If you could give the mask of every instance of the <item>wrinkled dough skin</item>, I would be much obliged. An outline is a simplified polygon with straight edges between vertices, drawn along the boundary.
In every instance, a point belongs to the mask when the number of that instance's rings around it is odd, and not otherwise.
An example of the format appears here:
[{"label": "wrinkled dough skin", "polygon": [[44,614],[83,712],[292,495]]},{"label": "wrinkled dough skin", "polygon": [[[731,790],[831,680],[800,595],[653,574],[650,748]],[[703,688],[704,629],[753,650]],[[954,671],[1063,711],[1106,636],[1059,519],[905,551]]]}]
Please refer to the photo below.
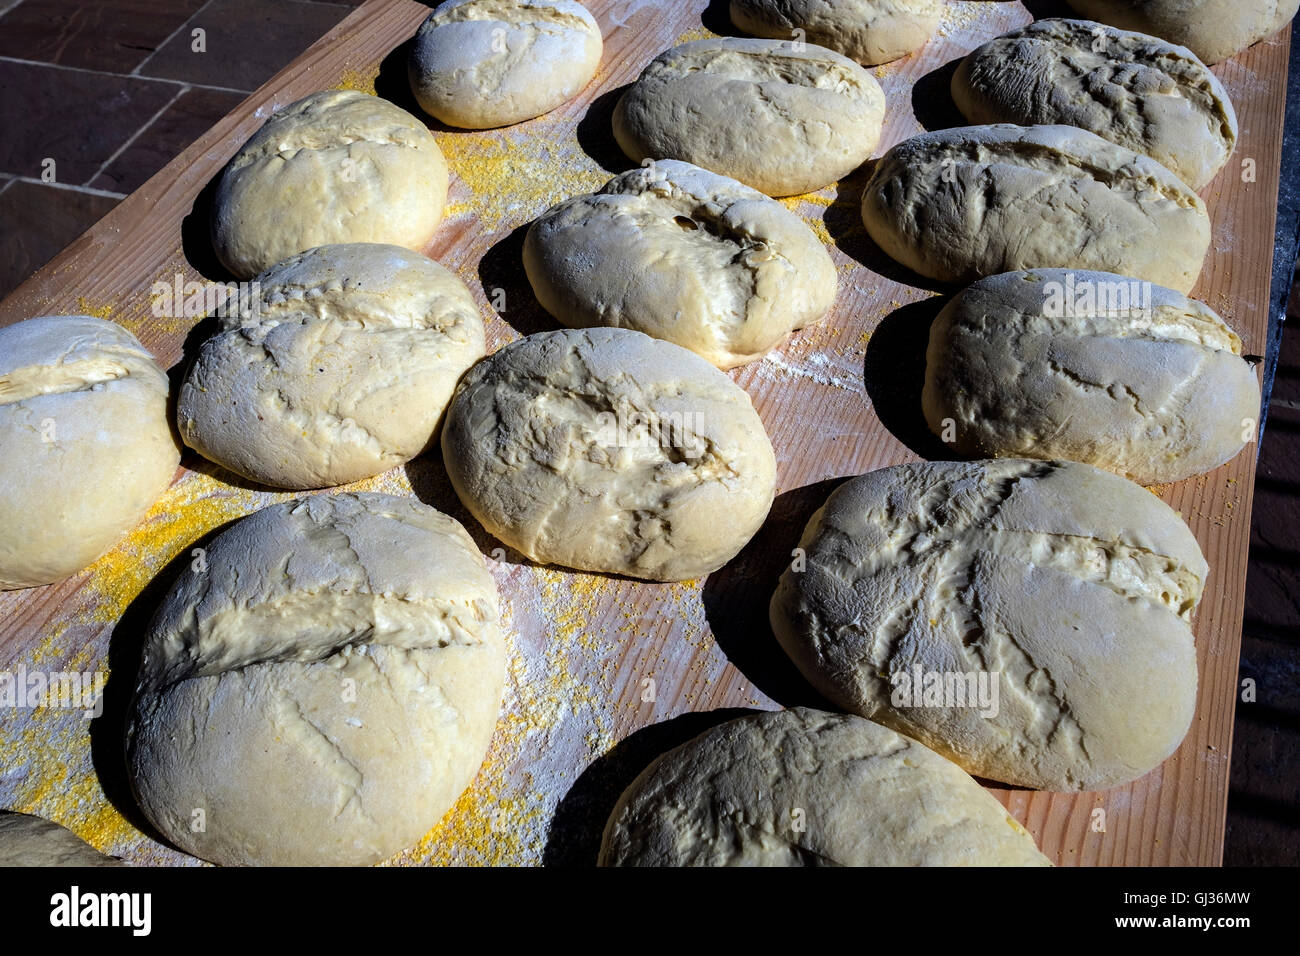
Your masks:
[{"label": "wrinkled dough skin", "polygon": [[[1197,665],[1190,622],[1209,571],[1195,539],[1174,511],[1140,486],[1082,463],[1005,460],[968,463],[924,463],[885,468],[844,483],[811,520],[799,545],[806,552],[806,570],[784,572],[771,604],[771,623],[778,640],[810,682],[838,706],[914,737],[975,775],[1027,787],[1060,791],[1099,790],[1127,783],[1153,770],[1178,748],[1196,708]],[[995,714],[953,699],[895,705],[892,673],[997,674],[999,699]]]},{"label": "wrinkled dough skin", "polygon": [[761,526],[775,494],[775,459],[769,439],[746,394],[724,374],[690,351],[629,329],[595,328],[534,334],[504,347],[468,371],[453,399],[441,440],[445,466],[460,499],[489,532],[534,561],[653,580],[687,580],[715,571],[734,556]]},{"label": "wrinkled dough skin", "polygon": [[797,708],[745,717],[724,723],[655,760],[622,794],[606,826],[598,862],[604,866],[1050,866],[1027,833],[998,802],[956,766],[916,742],[861,718]]},{"label": "wrinkled dough skin", "polygon": [[1147,280],[1187,294],[1198,278],[1210,242],[1210,222],[1204,203],[1182,180],[1154,161],[1078,128],[1062,125],[1026,127],[999,124],[921,134],[894,147],[877,164],[863,194],[862,217],[870,237],[892,258],[923,276],[943,282],[965,284],[985,276],[1024,269],[1059,267],[1113,272]]},{"label": "wrinkled dough skin", "polygon": [[760,358],[794,331],[822,318],[834,300],[838,279],[827,250],[803,221],[779,203],[737,182],[680,161],[662,160],[617,176],[598,193],[571,198],[544,213],[528,230],[523,249],[524,264],[534,292],[546,310],[568,327],[608,326],[634,329],[688,348],[725,370]]},{"label": "wrinkled dough skin", "polygon": [[1212,65],[1233,56],[1259,41],[1274,34],[1288,23],[1300,8],[1300,0],[1069,0],[1070,5],[1083,16],[1124,29],[1149,34],[1189,48],[1206,64]]},{"label": "wrinkled dough skin", "polygon": [[1045,19],[991,41],[965,57],[953,77],[952,90],[956,104],[971,123],[1062,124],[1083,128],[1121,146],[1150,157],[1171,170],[1197,191],[1206,186],[1232,155],[1238,132],[1235,112],[1221,82],[1188,50],[1145,35],[1109,28],[1087,21]]},{"label": "wrinkled dough skin", "polygon": [[889,62],[919,50],[934,34],[943,16],[943,0],[730,0],[730,18],[736,27],[755,36],[788,41],[801,29],[806,41],[831,49],[867,66]]},{"label": "wrinkled dough skin", "polygon": [[598,23],[584,7],[571,0],[532,0],[521,4],[503,0],[456,0],[440,5],[426,20],[417,33],[407,66],[412,90],[422,109],[446,124],[464,129],[483,129],[511,125],[549,112],[575,97],[594,76],[602,56],[602,39]]},{"label": "wrinkled dough skin", "polygon": [[875,78],[855,62],[831,50],[807,44],[800,52],[776,40],[720,38],[690,42],[666,51],[650,63],[616,106],[613,117],[614,136],[625,153],[638,163],[646,159],[679,159],[734,179],[771,196],[789,196],[816,190],[848,175],[869,158],[879,140],[885,112],[884,94]]}]

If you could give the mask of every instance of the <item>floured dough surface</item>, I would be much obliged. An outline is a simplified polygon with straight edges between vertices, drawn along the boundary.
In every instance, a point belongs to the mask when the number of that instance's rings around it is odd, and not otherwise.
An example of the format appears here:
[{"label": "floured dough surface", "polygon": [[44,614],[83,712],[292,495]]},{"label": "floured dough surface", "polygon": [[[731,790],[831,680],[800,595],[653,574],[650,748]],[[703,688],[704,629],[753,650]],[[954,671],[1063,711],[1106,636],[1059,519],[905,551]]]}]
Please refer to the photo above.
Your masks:
[{"label": "floured dough surface", "polygon": [[124,865],[121,861],[103,854],[63,827],[40,817],[20,813],[0,812],[0,867],[115,867]]},{"label": "floured dough surface", "polygon": [[[1131,781],[1153,770],[1179,747],[1196,708],[1197,667],[1190,622],[1209,571],[1194,536],[1174,511],[1143,487],[1085,464],[1007,459],[987,462],[906,464],[879,470],[841,484],[809,522],[799,546],[806,552],[806,569],[785,571],[771,603],[771,623],[779,641],[807,678],[836,705],[916,738],[975,775],[1027,787],[1063,791],[1104,789]],[[957,676],[997,681],[997,704],[957,694]],[[950,695],[924,698],[906,692],[926,682]]]},{"label": "floured dough surface", "polygon": [[24,588],[58,582],[86,568],[136,525],[170,484],[181,457],[170,423],[167,376],[144,346],[129,331],[115,323],[88,316],[49,316],[29,319],[0,329],[0,589]]},{"label": "floured dough surface", "polygon": [[953,77],[952,90],[956,103],[970,123],[1063,124],[1084,128],[1110,141],[1155,159],[1197,190],[1207,185],[1233,152],[1238,132],[1235,112],[1222,84],[1189,50],[1152,37],[1079,20],[1053,19],[1038,21],[984,44],[964,59]]},{"label": "floured dough surface", "polygon": [[913,740],[862,718],[799,708],[744,717],[719,726],[659,758],[636,779],[618,801],[606,827],[599,863],[606,866],[1048,866],[1029,834],[1000,805],[960,768]]},{"label": "floured dough surface", "polygon": [[923,400],[926,419],[936,435],[948,435],[956,452],[969,457],[1065,458],[1090,463],[1145,485],[1177,481],[1212,470],[1235,456],[1255,434],[1262,397],[1254,369],[1241,356],[1241,341],[1211,308],[1170,290],[1107,273],[1040,270],[1001,275],[976,282],[947,306],[931,328]]},{"label": "floured dough surface", "polygon": [[1083,16],[1128,30],[1149,34],[1189,48],[1204,62],[1211,65],[1233,56],[1284,27],[1300,10],[1300,0],[1069,0],[1070,5]]},{"label": "floured dough surface", "polygon": [[529,229],[522,254],[530,282],[542,305],[562,323],[575,327],[604,325],[634,329],[688,348],[724,369],[758,359],[793,331],[823,317],[834,300],[838,279],[829,253],[804,222],[778,202],[734,180],[677,160],[662,160],[617,176],[597,193],[570,198],[544,213]]},{"label": "floured dough surface", "polygon": [[704,359],[679,346],[627,329],[594,328],[534,334],[504,347],[468,371],[453,400],[442,436],[445,467],[461,500],[490,533],[535,561],[654,580],[686,580],[712,572],[732,558],[760,527],[774,500],[775,458],[766,432],[746,393]]},{"label": "floured dough surface", "polygon": [[849,174],[868,159],[880,139],[885,110],[884,94],[875,78],[858,64],[839,53],[808,43],[797,49],[783,41],[725,37],[688,42],[664,52],[653,60],[614,108],[613,133],[624,152],[635,161],[670,158],[686,161],[740,181],[771,196],[787,196],[816,190]]},{"label": "floured dough surface", "polygon": [[452,0],[437,7],[417,32],[408,67],[412,90],[422,109],[448,125],[475,130],[514,124],[549,112],[576,96],[594,76],[602,55],[602,36],[597,22],[586,8],[572,0]]},{"label": "floured dough surface", "polygon": [[257,296],[240,313],[219,317],[219,331],[203,344],[180,389],[177,424],[186,443],[210,459],[247,478],[276,488],[309,489],[341,484],[374,475],[404,463],[430,446],[460,375],[484,353],[484,325],[477,306],[466,285],[437,262],[398,246],[361,243],[323,246],[285,260],[257,278]]},{"label": "floured dough surface", "polygon": [[891,61],[920,49],[937,30],[943,14],[944,0],[730,0],[730,18],[737,28],[757,36],[789,41],[801,29],[805,41],[831,49],[865,65],[874,65]]},{"label": "floured dough surface", "polygon": [[138,803],[161,833],[187,853],[224,865],[360,865],[374,863],[418,842],[455,802],[477,772],[493,732],[503,689],[505,655],[496,587],[470,537],[456,521],[410,498],[368,493],[313,496],[272,506],[243,519],[206,544],[203,565],[190,564],[168,591],[146,635],[127,737],[128,768]]},{"label": "floured dough surface", "polygon": [[448,166],[431,133],[420,120],[384,99],[358,91],[330,90],[314,93],[279,110],[239,150],[224,169],[217,183],[212,212],[212,240],[218,258],[237,278],[248,279],[288,257],[321,245],[354,242],[390,243],[417,250],[427,244],[442,217],[449,181]]},{"label": "floured dough surface", "polygon": [[1209,246],[1211,225],[1204,203],[1188,185],[1155,161],[1076,127],[1058,125],[1026,127],[1002,124],[952,129],[918,135],[895,146],[879,162],[863,193],[862,216],[869,235],[887,254],[921,275],[944,282],[967,283],[981,277],[1022,269],[1059,267],[1114,272],[1154,282],[1186,294],[1196,282]]}]

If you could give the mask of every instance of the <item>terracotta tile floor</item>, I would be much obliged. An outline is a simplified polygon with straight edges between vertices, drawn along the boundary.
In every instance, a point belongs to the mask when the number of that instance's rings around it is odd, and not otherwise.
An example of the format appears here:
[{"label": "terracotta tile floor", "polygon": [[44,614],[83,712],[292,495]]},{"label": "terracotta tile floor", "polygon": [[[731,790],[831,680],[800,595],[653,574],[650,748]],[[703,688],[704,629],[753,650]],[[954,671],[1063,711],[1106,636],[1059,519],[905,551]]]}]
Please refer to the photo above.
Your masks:
[{"label": "terracotta tile floor", "polygon": [[[0,0],[0,171],[0,297],[8,293],[260,85],[351,11],[357,0]],[[1296,585],[1300,553],[1300,330],[1285,334],[1271,414],[1260,456],[1248,581],[1241,676],[1257,681],[1257,702],[1238,703],[1225,862],[1244,865],[1300,863],[1300,590]],[[54,159],[54,184],[42,182],[43,161]],[[202,28],[205,52],[194,52],[194,30]],[[1292,303],[1292,320],[1300,324],[1300,294]]]}]

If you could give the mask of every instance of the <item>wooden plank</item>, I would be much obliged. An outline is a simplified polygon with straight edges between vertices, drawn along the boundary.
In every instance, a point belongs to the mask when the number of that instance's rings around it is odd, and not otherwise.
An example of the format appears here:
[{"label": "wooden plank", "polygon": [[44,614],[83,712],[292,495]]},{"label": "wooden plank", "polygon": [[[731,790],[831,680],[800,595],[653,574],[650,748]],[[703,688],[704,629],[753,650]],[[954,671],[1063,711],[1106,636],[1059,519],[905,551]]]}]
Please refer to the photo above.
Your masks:
[{"label": "wooden plank", "polygon": [[[741,708],[768,708],[817,701],[773,641],[766,622],[766,601],[804,523],[839,478],[919,457],[929,448],[917,402],[925,322],[938,308],[932,292],[915,286],[868,241],[857,213],[864,172],[788,203],[824,237],[839,268],[841,291],[832,315],[764,360],[731,373],[752,396],[778,451],[779,496],[766,527],[730,566],[702,581],[660,586],[533,566],[512,552],[491,561],[508,610],[513,655],[506,704],[489,757],[473,786],[439,826],[394,863],[591,863],[609,805],[622,787],[655,754]],[[92,722],[69,710],[23,710],[0,713],[0,805],[45,815],[70,826],[96,845],[140,862],[194,862],[144,835],[120,769],[120,725],[143,631],[154,606],[197,542],[230,520],[289,496],[249,487],[189,453],[174,484],[130,537],[80,576],[58,585],[0,595],[0,669],[109,670],[104,716]],[[206,188],[235,149],[275,109],[319,88],[376,88],[409,108],[400,48],[429,10],[410,0],[369,0],[2,303],[0,325],[38,314],[84,312],[111,318],[132,329],[178,376],[196,344],[186,338],[196,319],[153,315],[155,282],[223,280],[206,244]],[[1063,795],[990,787],[1059,864],[1216,864],[1221,861],[1255,459],[1248,452],[1210,475],[1156,490],[1189,520],[1213,571],[1195,626],[1201,675],[1196,722],[1179,752],[1160,769],[1133,784],[1102,793]],[[553,114],[506,130],[470,133],[432,127],[454,170],[448,219],[426,252],[457,271],[489,317],[490,346],[554,325],[532,298],[519,258],[523,227],[553,202],[596,187],[628,165],[609,134],[609,114],[621,88],[662,48],[726,28],[724,3],[592,0],[607,40],[603,68],[582,96]],[[1216,237],[1197,293],[1235,325],[1250,353],[1264,350],[1289,42],[1287,31],[1216,68],[1237,105],[1243,135],[1232,165],[1206,191]],[[882,150],[928,125],[956,125],[944,108],[944,66],[978,44],[1031,19],[1020,2],[954,2],[939,34],[919,55],[876,69],[890,104]],[[488,556],[498,547],[459,505],[435,455],[350,487],[415,495],[462,520]],[[1092,829],[1096,808],[1105,809],[1105,832]],[[1244,159],[1253,160],[1253,181],[1241,174]]]}]

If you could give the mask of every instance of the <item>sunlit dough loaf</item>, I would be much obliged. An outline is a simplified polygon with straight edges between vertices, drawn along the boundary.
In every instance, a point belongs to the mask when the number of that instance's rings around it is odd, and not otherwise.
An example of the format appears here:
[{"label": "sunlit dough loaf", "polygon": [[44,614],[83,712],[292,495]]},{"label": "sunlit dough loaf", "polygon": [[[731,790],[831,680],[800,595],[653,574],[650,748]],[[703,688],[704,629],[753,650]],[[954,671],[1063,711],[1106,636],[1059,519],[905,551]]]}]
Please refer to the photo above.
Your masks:
[{"label": "sunlit dough loaf", "polygon": [[874,65],[891,61],[920,49],[935,32],[942,18],[944,6],[943,0],[730,0],[730,15],[733,25],[746,32],[761,37],[789,40],[802,30],[804,40],[831,49],[865,65]]},{"label": "sunlit dough loaf", "polygon": [[1211,65],[1228,58],[1276,32],[1295,16],[1300,6],[1300,0],[1069,0],[1071,6],[1083,16],[1119,27],[1153,35],[1189,48],[1204,62]]},{"label": "sunlit dough loaf", "polygon": [[63,827],[41,817],[0,811],[0,867],[114,867],[124,865],[121,861],[103,854]]}]

